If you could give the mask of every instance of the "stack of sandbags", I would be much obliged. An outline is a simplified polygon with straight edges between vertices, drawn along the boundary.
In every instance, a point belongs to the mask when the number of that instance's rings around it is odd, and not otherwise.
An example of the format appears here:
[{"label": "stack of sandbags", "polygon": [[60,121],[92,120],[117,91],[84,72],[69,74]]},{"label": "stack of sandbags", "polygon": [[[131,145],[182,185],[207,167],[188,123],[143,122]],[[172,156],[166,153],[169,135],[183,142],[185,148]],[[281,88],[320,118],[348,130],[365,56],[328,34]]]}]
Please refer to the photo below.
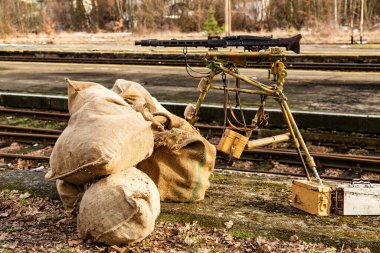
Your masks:
[{"label": "stack of sandbags", "polygon": [[175,202],[190,202],[203,200],[209,185],[209,179],[214,167],[216,156],[216,148],[200,135],[198,131],[185,120],[170,113],[138,83],[118,79],[111,91],[98,84],[85,82],[77,82],[68,80],[69,110],[71,116],[67,127],[57,141],[51,156],[51,170],[46,174],[46,179],[57,179],[57,188],[66,209],[75,211],[79,204],[78,229],[81,237],[108,244],[124,244],[140,241],[151,233],[160,210],[159,200]]},{"label": "stack of sandbags", "polygon": [[160,210],[159,193],[153,181],[141,171],[133,167],[151,155],[153,151],[154,142],[151,122],[147,121],[117,94],[96,83],[68,81],[69,107],[70,119],[68,125],[59,138],[54,146],[50,161],[50,170],[45,177],[49,180],[56,179],[57,189],[65,209],[75,213],[79,205],[78,226],[81,237],[108,244],[125,244],[141,240],[151,233]]},{"label": "stack of sandbags", "polygon": [[118,245],[141,241],[153,231],[155,222],[160,212],[160,197],[156,186],[148,176],[136,168],[129,168],[104,178],[93,184],[86,191],[81,202],[78,217],[78,230],[81,237],[90,239],[111,245]]},{"label": "stack of sandbags", "polygon": [[163,127],[155,129],[154,134],[155,143],[153,155],[139,163],[137,167],[148,175],[156,184],[160,193],[161,201],[180,202],[190,202],[199,201],[204,199],[205,193],[209,186],[209,178],[214,168],[216,156],[216,151],[215,147],[199,134],[199,132],[185,120],[172,114],[162,107],[140,84],[134,82],[118,79],[112,90],[119,94],[128,103],[135,107],[137,102],[140,107],[143,106],[146,114],[152,114],[155,120],[160,122]]}]

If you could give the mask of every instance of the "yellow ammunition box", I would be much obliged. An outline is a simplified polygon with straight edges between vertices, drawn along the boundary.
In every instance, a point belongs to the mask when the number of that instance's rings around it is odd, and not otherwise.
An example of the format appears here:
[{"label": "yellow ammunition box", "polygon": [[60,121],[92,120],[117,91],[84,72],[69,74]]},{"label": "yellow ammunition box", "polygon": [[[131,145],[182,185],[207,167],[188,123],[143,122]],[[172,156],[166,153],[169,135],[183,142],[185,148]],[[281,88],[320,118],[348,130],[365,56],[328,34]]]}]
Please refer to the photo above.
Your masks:
[{"label": "yellow ammunition box", "polygon": [[222,138],[221,138],[217,147],[217,151],[218,150],[232,157],[239,159],[245,147],[248,142],[248,138],[247,137],[240,134],[229,129],[226,129],[223,134]]},{"label": "yellow ammunition box", "polygon": [[292,201],[291,205],[296,208],[305,211],[305,212],[319,216],[327,216],[330,214],[331,204],[331,193],[332,189],[328,186],[314,182],[310,182],[306,180],[294,180],[292,187]]}]

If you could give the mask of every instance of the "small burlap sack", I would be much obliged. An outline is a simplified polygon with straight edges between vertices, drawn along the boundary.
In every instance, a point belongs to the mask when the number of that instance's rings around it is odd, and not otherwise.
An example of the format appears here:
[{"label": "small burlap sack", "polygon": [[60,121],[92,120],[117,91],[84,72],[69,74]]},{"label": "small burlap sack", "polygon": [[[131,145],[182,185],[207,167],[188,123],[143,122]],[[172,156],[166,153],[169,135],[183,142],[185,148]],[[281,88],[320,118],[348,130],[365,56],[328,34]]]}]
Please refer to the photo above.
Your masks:
[{"label": "small burlap sack", "polygon": [[155,148],[152,156],[138,164],[138,168],[147,174],[156,184],[159,190],[161,201],[178,202],[192,202],[199,201],[204,199],[205,193],[209,186],[209,178],[214,168],[216,156],[216,150],[214,146],[196,132],[191,132],[177,128],[173,128],[163,132],[155,132]]},{"label": "small burlap sack", "polygon": [[79,213],[77,219],[80,237],[84,239],[91,239],[97,242],[104,243],[110,245],[121,245],[140,241],[150,234],[154,230],[155,221],[159,214],[160,210],[160,204],[159,193],[156,186],[147,175],[135,168],[129,168],[102,179],[90,186],[84,195],[80,205]]},{"label": "small burlap sack", "polygon": [[85,191],[84,186],[80,186],[68,183],[58,179],[57,181],[56,179],[56,185],[58,193],[65,209],[71,213],[75,213],[75,212],[79,206],[81,200]]},{"label": "small burlap sack", "polygon": [[49,180],[56,179],[61,179],[67,182],[78,185],[82,185],[98,177],[104,176],[125,168],[134,166],[151,155],[154,145],[153,134],[150,127],[151,123],[144,120],[140,113],[138,113],[126,106],[101,98],[95,98],[83,105],[77,112],[72,115],[66,128],[58,139],[53,149],[50,160],[50,164],[51,170],[46,174],[45,178]]}]

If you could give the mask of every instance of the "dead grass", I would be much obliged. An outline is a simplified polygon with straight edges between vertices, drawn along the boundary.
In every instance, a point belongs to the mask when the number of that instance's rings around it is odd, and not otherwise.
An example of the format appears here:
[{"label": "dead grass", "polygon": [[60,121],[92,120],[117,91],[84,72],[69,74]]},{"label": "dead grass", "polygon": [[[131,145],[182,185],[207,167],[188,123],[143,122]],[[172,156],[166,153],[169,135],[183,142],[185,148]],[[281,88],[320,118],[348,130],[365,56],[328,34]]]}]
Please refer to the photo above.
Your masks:
[{"label": "dead grass", "polygon": [[[0,39],[0,43],[16,43],[39,44],[79,44],[83,43],[98,44],[105,44],[124,43],[128,45],[133,45],[134,41],[140,39],[152,38],[163,39],[177,38],[178,39],[206,39],[206,32],[196,33],[182,33],[175,31],[164,31],[137,33],[122,32],[112,33],[101,32],[97,33],[83,33],[85,32],[69,33],[65,32],[53,34],[40,33],[38,34],[18,34],[8,35],[7,37]],[[299,33],[303,35],[302,44],[345,43],[350,43],[351,29],[343,28],[336,29],[329,27],[325,28],[317,30],[310,29],[298,31],[292,29],[286,30],[277,30],[270,32],[263,32],[249,33],[242,31],[234,31],[232,35],[248,34],[252,35],[267,36],[272,35],[275,37],[288,37]],[[367,43],[380,43],[380,28],[364,32],[364,37]],[[359,38],[359,32],[356,30],[354,36],[357,41]],[[374,48],[371,46],[365,46],[365,48]]]}]

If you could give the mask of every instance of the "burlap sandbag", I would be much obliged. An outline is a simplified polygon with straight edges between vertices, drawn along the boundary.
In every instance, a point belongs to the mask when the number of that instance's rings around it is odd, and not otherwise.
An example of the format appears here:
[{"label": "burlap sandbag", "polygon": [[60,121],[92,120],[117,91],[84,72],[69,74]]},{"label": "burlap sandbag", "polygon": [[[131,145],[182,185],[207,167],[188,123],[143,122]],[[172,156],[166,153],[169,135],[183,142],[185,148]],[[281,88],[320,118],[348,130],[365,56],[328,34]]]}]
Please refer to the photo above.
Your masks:
[{"label": "burlap sandbag", "polygon": [[50,162],[51,169],[44,178],[49,180],[54,179],[61,179],[67,182],[78,185],[82,185],[98,177],[111,174],[124,168],[134,166],[151,155],[154,144],[153,135],[149,122],[145,121],[141,115],[133,110],[123,105],[101,98],[96,98],[85,104],[75,113],[71,116],[68,125],[56,142],[51,155]]},{"label": "burlap sandbag", "polygon": [[164,129],[169,130],[173,128],[177,128],[186,131],[190,133],[199,133],[197,129],[184,119],[177,116],[169,112],[161,112],[159,113],[155,113],[153,114],[154,118],[161,122],[164,127]]},{"label": "burlap sandbag", "polygon": [[197,133],[177,128],[173,128],[163,132],[155,133],[155,148],[152,156],[138,164],[138,168],[146,173],[156,184],[159,190],[161,201],[178,202],[192,202],[199,201],[204,199],[205,193],[209,186],[209,178],[214,168],[216,156],[216,148],[204,138]]},{"label": "burlap sandbag", "polygon": [[135,168],[130,168],[102,179],[90,186],[84,195],[80,205],[79,213],[77,218],[80,237],[84,239],[91,239],[97,242],[104,243],[110,245],[121,245],[140,241],[150,234],[154,228],[155,221],[159,214],[160,210],[160,202],[158,189],[152,181],[147,175]]},{"label": "burlap sandbag", "polygon": [[126,102],[132,105],[137,103],[142,104],[148,109],[150,113],[164,112],[168,113],[168,111],[158,102],[156,98],[152,97],[150,93],[140,84],[135,82],[122,79],[117,79],[112,89],[116,93],[120,95]]},{"label": "burlap sandbag", "polygon": [[[112,90],[117,93],[136,110],[141,112],[147,120],[151,121],[153,126],[159,122],[161,127],[154,127],[155,144],[155,148],[152,156],[140,163],[138,167],[151,177],[158,187],[162,201],[185,202],[199,201],[204,199],[205,192],[209,185],[209,177],[214,167],[216,156],[216,151],[215,147],[202,137],[196,129],[185,120],[169,112],[159,104],[159,103],[144,87],[137,83],[120,79],[116,81]],[[142,105],[148,112],[141,110]],[[152,120],[149,112],[153,116]]]},{"label": "burlap sandbag", "polygon": [[71,213],[75,213],[75,212],[79,206],[81,200],[85,191],[84,186],[80,186],[68,183],[58,179],[57,181],[56,179],[56,185],[58,193],[65,209]]},{"label": "burlap sandbag", "polygon": [[[190,131],[195,129],[185,120],[171,113],[164,108],[141,84],[132,81],[121,79],[117,79],[112,89],[115,93],[119,94],[126,102],[134,107],[134,109],[142,113],[143,114],[147,114],[147,112],[142,110],[139,106],[143,106],[155,119],[165,125],[165,129],[177,128],[186,129]],[[144,118],[151,121],[154,121],[150,115],[144,115]]]},{"label": "burlap sandbag", "polygon": [[70,115],[74,114],[76,112],[86,103],[90,101],[95,98],[103,98],[108,101],[117,104],[122,105],[129,106],[123,99],[114,92],[99,84],[91,82],[74,81],[66,78],[68,85],[68,107]]}]

